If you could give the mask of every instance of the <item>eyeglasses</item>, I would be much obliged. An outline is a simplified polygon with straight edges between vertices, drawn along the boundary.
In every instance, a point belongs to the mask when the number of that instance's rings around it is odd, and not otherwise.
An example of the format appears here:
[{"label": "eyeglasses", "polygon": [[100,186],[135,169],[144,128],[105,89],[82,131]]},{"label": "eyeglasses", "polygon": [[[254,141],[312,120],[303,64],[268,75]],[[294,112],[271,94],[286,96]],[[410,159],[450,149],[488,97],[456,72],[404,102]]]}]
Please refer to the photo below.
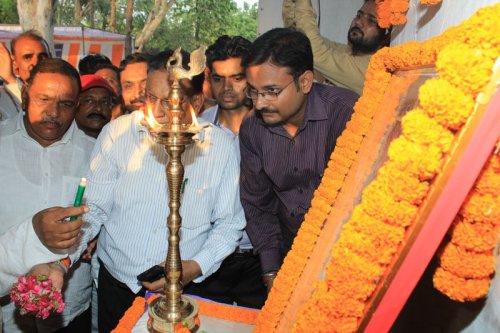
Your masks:
[{"label": "eyeglasses", "polygon": [[146,96],[149,101],[154,104],[156,104],[158,100],[159,102],[160,100],[160,105],[164,108],[169,108],[169,101],[167,98],[163,99],[160,99],[156,96],[155,96],[148,92],[146,92]]},{"label": "eyeglasses", "polygon": [[102,99],[98,100],[91,97],[87,97],[80,100],[80,104],[81,106],[90,107],[96,107],[94,106],[100,105],[106,107],[111,107],[113,104],[111,100],[112,99]]},{"label": "eyeglasses", "polygon": [[251,99],[255,102],[258,98],[259,95],[265,100],[269,102],[275,101],[282,92],[296,80],[294,78],[293,80],[280,89],[275,89],[262,92],[258,92],[258,91],[252,88],[248,88],[246,92],[246,96]]}]

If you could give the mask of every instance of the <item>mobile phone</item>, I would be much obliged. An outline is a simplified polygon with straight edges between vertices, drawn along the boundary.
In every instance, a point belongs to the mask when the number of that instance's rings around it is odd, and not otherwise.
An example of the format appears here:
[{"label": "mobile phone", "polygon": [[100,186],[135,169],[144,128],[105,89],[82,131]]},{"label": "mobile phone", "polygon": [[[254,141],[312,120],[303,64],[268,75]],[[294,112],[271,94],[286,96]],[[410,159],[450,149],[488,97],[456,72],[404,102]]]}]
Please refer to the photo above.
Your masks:
[{"label": "mobile phone", "polygon": [[137,276],[137,280],[141,282],[153,282],[160,279],[160,278],[165,277],[165,268],[159,265],[155,265]]}]

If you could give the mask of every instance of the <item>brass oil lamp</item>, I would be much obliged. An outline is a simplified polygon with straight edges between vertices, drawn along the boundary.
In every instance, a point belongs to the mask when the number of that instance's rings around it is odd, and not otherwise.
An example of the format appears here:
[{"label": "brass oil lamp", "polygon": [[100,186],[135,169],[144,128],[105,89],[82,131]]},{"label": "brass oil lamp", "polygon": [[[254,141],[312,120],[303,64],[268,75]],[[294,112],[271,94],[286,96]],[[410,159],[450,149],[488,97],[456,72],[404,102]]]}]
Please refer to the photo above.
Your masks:
[{"label": "brass oil lamp", "polygon": [[152,301],[148,309],[149,318],[148,323],[148,331],[154,333],[167,333],[175,332],[175,326],[180,323],[192,332],[196,332],[198,328],[198,306],[192,298],[182,295],[183,287],[181,282],[182,272],[182,266],[179,246],[180,242],[179,231],[182,223],[182,219],[179,212],[181,203],[180,204],[181,189],[184,177],[184,167],[181,160],[181,156],[185,150],[186,146],[193,143],[193,137],[199,130],[193,110],[191,109],[193,124],[187,125],[182,123],[183,111],[181,107],[182,95],[182,90],[179,83],[180,79],[190,79],[194,76],[202,73],[205,67],[205,47],[201,47],[191,53],[190,62],[190,71],[182,68],[182,56],[178,48],[167,63],[168,77],[173,82],[169,93],[170,115],[170,121],[165,124],[158,124],[149,110],[146,119],[152,133],[156,137],[156,142],[164,146],[169,158],[166,168],[166,172],[169,194],[169,206],[170,212],[167,219],[167,223],[169,231],[168,248],[165,264],[165,271],[166,281],[163,295]]}]

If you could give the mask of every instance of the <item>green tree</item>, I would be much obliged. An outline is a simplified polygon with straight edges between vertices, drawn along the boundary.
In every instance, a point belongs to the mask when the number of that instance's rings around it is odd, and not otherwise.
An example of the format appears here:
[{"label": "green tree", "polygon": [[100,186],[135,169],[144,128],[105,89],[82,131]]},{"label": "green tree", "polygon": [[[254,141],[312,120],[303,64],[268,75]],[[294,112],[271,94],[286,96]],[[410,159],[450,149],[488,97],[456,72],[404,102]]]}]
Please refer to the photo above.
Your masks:
[{"label": "green tree", "polygon": [[257,31],[257,5],[250,6],[247,4],[243,9],[239,9],[233,0],[178,0],[167,14],[167,18],[156,32],[151,40],[147,45],[147,48],[161,50],[167,48],[174,48],[181,47],[188,51],[194,50],[201,45],[208,45],[212,43],[220,36],[225,34],[232,35],[240,35],[251,40],[255,39]]},{"label": "green tree", "polygon": [[19,24],[19,17],[17,13],[17,7],[16,0],[0,0],[0,22],[3,24]]}]

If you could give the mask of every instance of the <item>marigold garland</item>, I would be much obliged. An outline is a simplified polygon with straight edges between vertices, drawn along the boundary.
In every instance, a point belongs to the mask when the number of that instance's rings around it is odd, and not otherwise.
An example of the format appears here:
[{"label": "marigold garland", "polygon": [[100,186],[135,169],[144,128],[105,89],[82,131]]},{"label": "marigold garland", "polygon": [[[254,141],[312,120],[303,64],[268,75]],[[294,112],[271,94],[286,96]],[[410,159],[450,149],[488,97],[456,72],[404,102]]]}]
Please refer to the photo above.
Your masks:
[{"label": "marigold garland", "polygon": [[[199,309],[199,314],[213,317],[235,322],[239,322],[254,325],[256,321],[259,311],[254,309],[239,307],[196,299]],[[146,309],[146,304],[150,304],[155,299],[160,296],[156,294],[152,294],[147,300],[143,297],[136,297],[132,305],[125,313],[112,333],[130,333]],[[175,325],[175,332],[182,333],[188,333],[189,331],[181,322]],[[200,322],[199,318],[195,318],[196,326],[200,326]]]},{"label": "marigold garland", "polygon": [[[443,165],[443,156],[448,152],[452,139],[473,109],[475,96],[483,83],[491,76],[491,68],[481,71],[485,77],[477,77],[475,82],[466,81],[472,85],[462,91],[457,87],[453,92],[460,98],[444,98],[450,85],[460,81],[461,70],[454,69],[447,72],[444,79],[435,79],[433,84],[437,89],[436,97],[430,88],[423,88],[420,93],[421,101],[420,108],[410,113],[403,121],[404,132],[401,138],[394,141],[388,153],[394,166],[418,178],[419,184],[432,181]],[[366,75],[367,79],[363,95],[355,106],[355,112],[344,133],[350,135],[363,134],[370,128],[372,117],[383,99],[383,95],[391,78],[391,73],[399,68],[437,63],[439,53],[441,61],[440,69],[445,70],[452,60],[450,56],[460,57],[461,47],[453,49],[452,42],[466,43],[474,53],[486,57],[499,54],[500,48],[499,38],[495,34],[496,23],[499,19],[500,4],[480,11],[460,26],[452,28],[440,36],[423,43],[415,42],[381,50],[373,56]],[[344,288],[331,272],[342,273],[336,266],[351,260],[358,255],[355,251],[367,253],[362,247],[355,250],[353,245],[361,239],[367,239],[365,235],[349,238],[348,223],[341,234],[342,247],[334,246],[334,252],[339,256],[333,256],[324,280],[318,282],[315,294],[301,310],[294,328],[294,332],[313,332],[327,326],[333,331],[355,331],[360,315],[359,308],[345,302],[353,302],[352,289]],[[303,268],[285,264],[297,261],[293,249],[302,249],[304,240],[311,241],[311,237],[304,237],[303,232],[311,224],[321,228],[326,217],[324,210],[321,214],[313,213],[318,209],[313,203],[326,192],[323,180],[314,197],[312,206],[294,243],[293,247],[279,273],[267,302],[260,315],[255,332],[273,332],[278,323],[289,296]],[[367,187],[364,192],[361,213],[368,215],[380,224],[387,224],[394,227],[403,228],[414,220],[422,194],[408,198],[379,193],[379,189],[388,189],[389,179]],[[333,152],[328,169],[333,169],[338,162],[344,171],[355,162],[359,147],[347,146]],[[382,262],[370,262],[367,258],[366,263],[372,266],[371,272],[381,275],[388,259],[381,254]],[[427,124],[434,123],[432,132],[418,138],[418,129],[423,121]],[[349,280],[361,276],[361,280],[376,286],[377,278],[368,279],[357,271],[352,271]],[[459,65],[470,70],[475,65],[474,60],[467,62],[461,57]],[[468,110],[465,118],[462,114],[464,104]],[[472,214],[483,216],[484,212],[475,210]],[[336,197],[338,182],[333,193],[329,198]],[[325,326],[317,322],[325,317]],[[309,254],[296,251],[304,258]],[[366,297],[366,291],[357,296]],[[378,175],[385,173],[382,167]],[[392,164],[388,163],[384,167],[390,168]],[[344,142],[358,142],[351,139]],[[336,174],[338,179],[345,176]],[[496,58],[490,58],[490,64]],[[334,171],[328,175],[334,177]],[[333,293],[331,297],[324,293]],[[367,194],[372,189],[373,195]],[[447,52],[441,53],[449,46]],[[446,111],[452,115],[444,115]]]},{"label": "marigold garland", "polygon": [[434,286],[444,294],[457,301],[474,301],[486,296],[490,283],[490,278],[494,272],[498,258],[494,254],[494,248],[498,242],[500,231],[500,199],[498,195],[499,187],[493,187],[500,183],[500,156],[493,153],[461,208],[449,233],[451,237],[450,241],[444,245],[439,255],[439,266],[434,275],[433,280]]},{"label": "marigold garland", "polygon": [[[382,28],[387,28],[394,25],[401,25],[406,23],[406,13],[409,8],[409,0],[375,0],[378,22],[379,26]],[[442,0],[420,0],[420,4],[429,6],[439,4]]]},{"label": "marigold garland", "polygon": [[130,333],[136,324],[139,319],[143,314],[145,310],[146,302],[145,298],[141,297],[136,297],[133,302],[132,306],[128,309],[120,320],[116,328],[111,333]]}]

